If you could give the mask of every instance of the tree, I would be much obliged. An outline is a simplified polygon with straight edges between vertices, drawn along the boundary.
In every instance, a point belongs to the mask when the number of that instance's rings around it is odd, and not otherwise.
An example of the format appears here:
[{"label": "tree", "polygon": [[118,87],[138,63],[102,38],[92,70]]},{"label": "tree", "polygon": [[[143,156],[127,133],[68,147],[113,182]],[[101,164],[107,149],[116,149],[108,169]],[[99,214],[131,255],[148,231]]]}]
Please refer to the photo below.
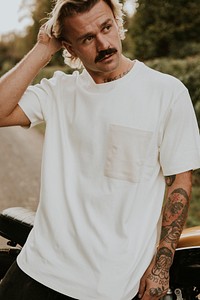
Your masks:
[{"label": "tree", "polygon": [[[54,5],[54,1],[44,0],[28,0],[32,3],[28,2],[30,12],[31,12],[32,25],[28,26],[26,30],[26,34],[25,38],[26,42],[24,41],[26,44],[27,48],[27,52],[31,49],[36,42],[38,33],[41,26],[47,19],[48,15],[52,9],[53,5]],[[64,63],[62,56],[61,51],[58,53],[56,53],[50,63],[50,65],[63,65]],[[26,2],[27,0],[25,0],[23,0],[25,5],[27,5]]]},{"label": "tree", "polygon": [[138,0],[137,3],[138,7],[136,12],[132,19],[130,27],[130,33],[134,43],[134,55],[139,58],[144,59],[167,56],[178,57],[183,57],[196,54],[200,52],[200,9],[199,0],[158,0]]}]

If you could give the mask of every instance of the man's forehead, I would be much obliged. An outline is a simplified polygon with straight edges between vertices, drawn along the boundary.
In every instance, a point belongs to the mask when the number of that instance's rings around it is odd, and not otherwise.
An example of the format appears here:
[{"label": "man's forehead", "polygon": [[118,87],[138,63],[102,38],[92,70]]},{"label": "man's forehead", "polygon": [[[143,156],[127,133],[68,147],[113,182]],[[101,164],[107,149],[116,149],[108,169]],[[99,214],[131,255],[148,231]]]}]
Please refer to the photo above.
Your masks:
[{"label": "man's forehead", "polygon": [[[87,29],[86,27],[84,31],[83,29],[83,34],[80,33],[78,37],[77,36],[77,41],[80,41],[86,37],[90,35],[95,34],[95,28],[92,26],[91,25],[89,29],[89,26]],[[110,23],[110,24],[113,23],[113,20],[109,18],[107,19],[106,20],[106,21],[100,24],[99,23],[98,29],[100,30],[106,26]]]},{"label": "man's forehead", "polygon": [[64,21],[64,25],[67,31],[67,27],[71,27],[73,30],[78,31],[85,31],[87,27],[96,26],[102,26],[109,19],[114,19],[114,16],[112,11],[108,4],[103,1],[100,1],[92,7],[89,11],[81,13],[78,13],[73,16],[69,17],[66,17]]}]

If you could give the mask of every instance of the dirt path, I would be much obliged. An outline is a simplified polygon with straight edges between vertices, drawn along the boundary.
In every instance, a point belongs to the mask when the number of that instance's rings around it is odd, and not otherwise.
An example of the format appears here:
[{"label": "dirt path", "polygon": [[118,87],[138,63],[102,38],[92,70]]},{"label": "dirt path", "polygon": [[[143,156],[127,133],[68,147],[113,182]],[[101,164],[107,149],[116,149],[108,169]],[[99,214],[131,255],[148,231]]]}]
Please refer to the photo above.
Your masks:
[{"label": "dirt path", "polygon": [[[21,206],[35,210],[38,204],[40,183],[40,174],[43,140],[43,136],[34,128],[27,130],[20,127],[8,127],[4,128],[0,128],[0,211],[8,207]],[[0,238],[0,244],[3,242]]]},{"label": "dirt path", "polygon": [[42,154],[43,136],[33,128],[28,130],[18,127],[8,127],[4,128],[0,128],[0,210],[12,206],[24,206],[28,208],[34,209],[36,208],[39,194],[40,176],[41,158]]}]

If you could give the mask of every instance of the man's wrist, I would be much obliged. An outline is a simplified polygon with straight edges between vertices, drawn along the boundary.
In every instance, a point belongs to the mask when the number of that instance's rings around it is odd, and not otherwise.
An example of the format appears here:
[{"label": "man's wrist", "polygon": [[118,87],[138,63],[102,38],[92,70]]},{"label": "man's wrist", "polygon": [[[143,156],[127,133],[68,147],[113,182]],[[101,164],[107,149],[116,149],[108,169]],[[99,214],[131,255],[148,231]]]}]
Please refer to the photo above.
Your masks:
[{"label": "man's wrist", "polygon": [[156,269],[161,269],[161,268],[167,271],[169,270],[173,262],[174,254],[174,249],[173,249],[167,245],[168,246],[161,244],[163,245],[159,245],[155,254],[154,259],[154,270],[156,273]]},{"label": "man's wrist", "polygon": [[31,53],[33,56],[34,61],[37,65],[37,61],[41,67],[43,67],[47,65],[51,60],[54,54],[49,49],[47,45],[40,43],[36,43],[36,44],[33,48],[31,52],[33,53]]}]

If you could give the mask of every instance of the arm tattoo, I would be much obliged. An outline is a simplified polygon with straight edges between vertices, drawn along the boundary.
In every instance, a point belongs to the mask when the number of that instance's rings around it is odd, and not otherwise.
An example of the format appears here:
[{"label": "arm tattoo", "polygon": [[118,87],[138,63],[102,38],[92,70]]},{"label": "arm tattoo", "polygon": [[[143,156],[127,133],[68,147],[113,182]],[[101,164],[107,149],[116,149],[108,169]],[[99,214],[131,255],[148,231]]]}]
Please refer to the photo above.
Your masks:
[{"label": "arm tattoo", "polygon": [[180,188],[178,188],[173,191],[170,195],[166,204],[163,216],[163,224],[161,234],[161,241],[164,241],[170,244],[171,244],[171,248],[175,250],[178,240],[183,228],[187,215],[189,204],[189,197],[184,189]]},{"label": "arm tattoo", "polygon": [[172,263],[173,256],[173,252],[168,248],[167,247],[163,247],[159,249],[156,255],[156,260],[155,265],[152,271],[152,274],[159,277],[161,281],[162,280],[165,280],[169,278],[169,269]]},{"label": "arm tattoo", "polygon": [[[172,264],[175,250],[187,216],[190,198],[189,195],[190,192],[188,188],[190,186],[186,186],[186,189],[180,188],[173,188],[173,184],[176,179],[176,175],[165,177],[166,184],[169,188],[168,193],[168,197],[163,213],[163,218],[160,245],[157,251],[152,269],[150,274],[148,274],[148,279],[153,283],[149,291],[149,295],[152,297],[156,297],[160,299],[167,291],[169,284],[169,271]],[[189,191],[187,194],[187,190]]]},{"label": "arm tattoo", "polygon": [[153,296],[161,296],[167,289],[169,281],[169,270],[173,260],[173,252],[169,249],[167,247],[163,247],[158,250],[156,257],[155,264],[152,270],[151,274],[149,274],[148,279],[149,279],[155,283],[159,284],[162,287],[156,288],[151,288],[150,291],[150,295]]},{"label": "arm tattoo", "polygon": [[174,182],[176,178],[176,175],[172,175],[170,176],[166,176],[165,179],[166,184],[169,188],[170,185],[171,187]]}]

